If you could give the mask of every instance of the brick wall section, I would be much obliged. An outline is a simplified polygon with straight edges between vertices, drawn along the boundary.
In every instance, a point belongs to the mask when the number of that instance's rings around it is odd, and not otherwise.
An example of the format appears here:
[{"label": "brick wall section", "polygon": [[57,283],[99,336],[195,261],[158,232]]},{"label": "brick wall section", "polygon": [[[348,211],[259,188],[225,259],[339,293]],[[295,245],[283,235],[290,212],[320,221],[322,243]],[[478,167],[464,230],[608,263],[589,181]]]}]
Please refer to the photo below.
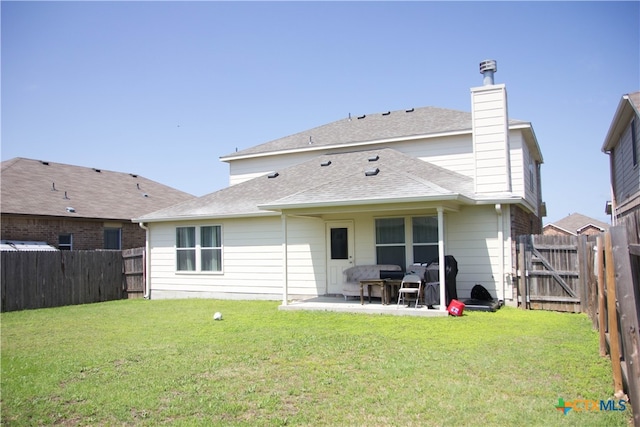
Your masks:
[{"label": "brick wall section", "polygon": [[541,219],[533,214],[526,211],[520,207],[515,205],[511,205],[511,219],[512,239],[520,235],[535,234],[542,234],[542,223]]},{"label": "brick wall section", "polygon": [[[73,234],[73,250],[91,250],[104,248],[104,220],[97,220],[62,218],[39,218],[2,215],[0,226],[0,238],[6,240],[44,241],[54,247],[58,247],[58,237],[62,234]],[[123,221],[119,223],[122,228],[122,249],[127,249],[144,246],[146,235],[144,230],[139,227],[137,223]]]}]

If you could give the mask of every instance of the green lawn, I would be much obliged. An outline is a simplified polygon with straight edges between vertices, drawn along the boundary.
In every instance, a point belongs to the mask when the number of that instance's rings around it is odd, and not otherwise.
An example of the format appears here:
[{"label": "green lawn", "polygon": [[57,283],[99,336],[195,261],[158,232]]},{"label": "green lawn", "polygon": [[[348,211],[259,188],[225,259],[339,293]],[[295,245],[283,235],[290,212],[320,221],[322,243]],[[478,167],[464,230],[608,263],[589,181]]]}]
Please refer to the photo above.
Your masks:
[{"label": "green lawn", "polygon": [[[585,315],[504,308],[495,313],[468,312],[462,317],[425,318],[319,312],[277,311],[277,302],[198,300],[153,301],[132,300],[8,313],[2,313],[2,425],[236,425],[358,425],[509,426],[513,425],[566,426],[628,426],[632,411],[569,411],[566,415],[555,409],[559,398],[601,400],[613,398],[610,361],[598,355],[598,335]],[[223,312],[223,321],[212,320],[215,311]]]}]

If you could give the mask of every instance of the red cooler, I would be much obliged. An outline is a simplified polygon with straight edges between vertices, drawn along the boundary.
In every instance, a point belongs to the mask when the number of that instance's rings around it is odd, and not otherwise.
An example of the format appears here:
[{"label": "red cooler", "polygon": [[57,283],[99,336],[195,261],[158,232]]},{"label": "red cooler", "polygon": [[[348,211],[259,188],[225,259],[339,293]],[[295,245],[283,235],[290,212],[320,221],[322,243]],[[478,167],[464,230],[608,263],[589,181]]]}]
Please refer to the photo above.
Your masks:
[{"label": "red cooler", "polygon": [[457,316],[462,316],[465,306],[465,304],[457,300],[453,299],[450,303],[447,309],[450,315]]}]

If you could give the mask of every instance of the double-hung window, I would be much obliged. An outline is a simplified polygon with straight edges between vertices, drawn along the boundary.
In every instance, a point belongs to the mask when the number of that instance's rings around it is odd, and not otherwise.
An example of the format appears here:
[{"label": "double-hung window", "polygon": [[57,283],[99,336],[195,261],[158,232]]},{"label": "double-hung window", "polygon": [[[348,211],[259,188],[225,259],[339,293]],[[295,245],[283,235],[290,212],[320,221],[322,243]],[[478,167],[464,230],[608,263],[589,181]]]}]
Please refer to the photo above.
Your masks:
[{"label": "double-hung window", "polygon": [[438,260],[438,218],[430,216],[432,217],[416,217],[412,218],[413,232],[413,263],[426,263]]},{"label": "double-hung window", "polygon": [[58,237],[58,249],[61,250],[72,250],[73,248],[73,238],[72,234],[60,234]]},{"label": "double-hung window", "polygon": [[[380,218],[375,220],[376,234],[376,263],[381,264],[388,264],[399,265],[404,268],[411,263],[427,263],[438,260],[438,252],[439,248],[438,241],[438,220],[436,216],[411,217],[410,229],[405,228],[405,223],[409,223],[409,218],[400,217],[396,218]],[[410,258],[409,264],[405,261]]]},{"label": "double-hung window", "polygon": [[405,229],[404,218],[381,218],[376,220],[376,255],[378,264],[390,264],[402,266],[403,268],[406,266],[405,241]]},{"label": "double-hung window", "polygon": [[201,240],[200,238],[201,264],[201,271],[222,271],[222,255],[221,232],[221,226],[203,226],[200,229]]},{"label": "double-hung window", "polygon": [[121,240],[122,242],[122,232],[121,228],[117,228],[105,227],[104,230],[104,249],[118,250],[122,249]]},{"label": "double-hung window", "polygon": [[222,255],[221,226],[217,225],[213,226],[204,226],[176,227],[176,267],[177,271],[194,271],[217,272],[222,271]]}]

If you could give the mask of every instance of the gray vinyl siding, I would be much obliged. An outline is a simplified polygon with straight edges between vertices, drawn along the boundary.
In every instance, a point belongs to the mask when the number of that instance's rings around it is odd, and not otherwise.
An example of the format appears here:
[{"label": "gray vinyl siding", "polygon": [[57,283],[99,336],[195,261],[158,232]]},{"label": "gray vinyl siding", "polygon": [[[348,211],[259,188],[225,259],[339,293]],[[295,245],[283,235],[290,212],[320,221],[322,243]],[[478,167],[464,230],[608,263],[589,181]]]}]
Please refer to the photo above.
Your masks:
[{"label": "gray vinyl siding", "polygon": [[[618,204],[623,202],[640,190],[640,171],[638,153],[640,149],[638,146],[638,140],[640,137],[640,120],[637,116],[635,120],[630,122],[621,135],[618,143],[615,147],[613,153],[614,186],[616,199]],[[636,160],[634,166],[632,138],[632,123],[635,123],[636,149]]]}]

